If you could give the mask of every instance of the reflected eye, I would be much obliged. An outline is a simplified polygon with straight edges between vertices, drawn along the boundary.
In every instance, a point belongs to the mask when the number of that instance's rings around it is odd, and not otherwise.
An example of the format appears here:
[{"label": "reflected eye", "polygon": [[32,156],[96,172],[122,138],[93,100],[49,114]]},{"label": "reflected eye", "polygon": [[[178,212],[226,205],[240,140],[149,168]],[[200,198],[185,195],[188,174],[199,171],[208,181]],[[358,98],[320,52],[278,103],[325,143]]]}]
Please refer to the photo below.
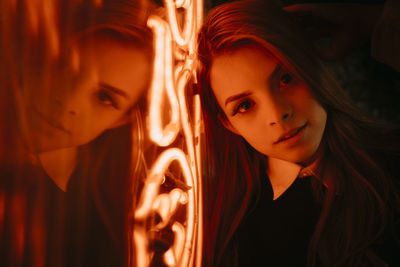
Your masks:
[{"label": "reflected eye", "polygon": [[245,100],[241,102],[236,106],[232,115],[233,116],[238,113],[244,113],[248,111],[249,109],[253,107],[254,103],[252,100],[248,99]]},{"label": "reflected eye", "polygon": [[289,73],[285,73],[281,76],[280,81],[280,87],[285,87],[291,83],[293,79],[293,75]]},{"label": "reflected eye", "polygon": [[111,94],[106,91],[107,90],[100,89],[98,92],[98,99],[101,104],[105,106],[111,106],[115,108],[115,109],[119,109],[119,107],[117,103],[114,99]]}]

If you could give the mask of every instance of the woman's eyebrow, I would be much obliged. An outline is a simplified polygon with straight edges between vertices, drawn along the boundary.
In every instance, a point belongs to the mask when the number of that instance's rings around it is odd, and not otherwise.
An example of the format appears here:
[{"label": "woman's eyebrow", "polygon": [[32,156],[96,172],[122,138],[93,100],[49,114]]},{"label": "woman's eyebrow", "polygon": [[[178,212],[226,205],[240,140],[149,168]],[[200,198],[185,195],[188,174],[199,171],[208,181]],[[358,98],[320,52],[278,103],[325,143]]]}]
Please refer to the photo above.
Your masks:
[{"label": "woman's eyebrow", "polygon": [[104,83],[99,83],[100,87],[107,89],[123,97],[128,98],[128,94],[127,96],[126,92],[122,91],[122,90],[108,84]]},{"label": "woman's eyebrow", "polygon": [[228,97],[225,102],[225,106],[227,106],[228,103],[239,99],[247,96],[251,94],[251,92],[247,92],[249,91],[245,92],[235,95]]},{"label": "woman's eyebrow", "polygon": [[272,86],[272,81],[275,81],[277,78],[280,71],[282,67],[282,63],[280,61],[276,66],[272,73],[271,74],[268,78],[268,80],[271,86]]},{"label": "woman's eyebrow", "polygon": [[[269,83],[272,85],[272,81],[276,80],[280,71],[282,67],[282,63],[278,63],[271,74],[268,78]],[[227,104],[231,102],[247,96],[251,94],[252,93],[247,91],[242,93],[228,97],[225,102],[225,106],[227,106]]]}]

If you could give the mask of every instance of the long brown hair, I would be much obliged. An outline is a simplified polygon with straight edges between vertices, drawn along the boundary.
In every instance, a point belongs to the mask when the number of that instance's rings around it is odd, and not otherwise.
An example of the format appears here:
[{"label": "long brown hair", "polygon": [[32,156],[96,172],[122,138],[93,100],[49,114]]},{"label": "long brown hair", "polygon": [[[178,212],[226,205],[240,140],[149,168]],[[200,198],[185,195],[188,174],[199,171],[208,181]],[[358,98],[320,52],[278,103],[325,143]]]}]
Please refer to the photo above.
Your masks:
[{"label": "long brown hair", "polygon": [[199,72],[199,89],[202,102],[206,136],[206,158],[204,174],[205,205],[204,220],[205,237],[204,262],[208,266],[221,264],[222,255],[245,213],[252,195],[259,190],[259,172],[265,157],[249,146],[244,139],[233,134],[222,126],[220,119],[226,119],[225,114],[218,105],[212,91],[209,77],[213,59],[217,56],[249,44],[258,45],[273,55],[302,78],[311,88],[315,98],[327,112],[327,123],[322,142],[324,153],[319,166],[321,177],[313,180],[313,190],[317,199],[321,204],[321,214],[314,232],[309,249],[308,265],[313,266],[320,260],[324,266],[350,265],[348,266],[372,265],[381,266],[382,261],[370,250],[370,246],[379,238],[386,227],[391,216],[391,207],[399,208],[399,200],[393,188],[389,171],[385,164],[386,157],[399,155],[399,138],[395,131],[396,127],[367,119],[348,98],[318,57],[312,50],[312,46],[292,20],[274,1],[238,1],[218,6],[210,12],[200,33],[198,50],[200,63]]},{"label": "long brown hair", "polygon": [[[0,0],[0,126],[0,263],[18,266],[22,264],[36,266],[45,264],[46,254],[51,254],[46,249],[46,234],[44,213],[48,202],[54,201],[51,197],[42,195],[43,191],[37,170],[29,164],[32,162],[29,140],[25,139],[27,128],[22,100],[27,86],[48,86],[53,72],[62,69],[67,75],[76,70],[76,57],[74,43],[81,38],[85,38],[90,35],[105,35],[118,41],[131,44],[141,49],[151,61],[152,57],[152,34],[146,25],[148,14],[154,10],[150,1],[113,0],[57,1],[22,1]],[[77,175],[83,181],[81,193],[83,208],[89,197],[95,202],[96,208],[115,245],[121,253],[121,261],[125,266],[132,250],[129,246],[132,222],[130,217],[140,180],[134,167],[140,148],[138,120],[132,119],[132,123],[105,132],[90,143],[79,148]],[[67,265],[58,254],[54,254],[46,264],[53,266]],[[76,212],[80,217],[80,226],[88,227],[84,208]],[[78,243],[75,251],[84,251],[85,243]],[[58,241],[50,246],[57,247],[62,242],[61,235]],[[137,107],[131,107],[132,116],[138,112]],[[86,234],[82,231],[75,234],[82,236]],[[63,207],[59,207],[60,214],[64,211]],[[91,255],[101,260],[100,255]],[[84,262],[76,262],[72,264],[85,264]],[[101,263],[109,266],[109,261]]]}]

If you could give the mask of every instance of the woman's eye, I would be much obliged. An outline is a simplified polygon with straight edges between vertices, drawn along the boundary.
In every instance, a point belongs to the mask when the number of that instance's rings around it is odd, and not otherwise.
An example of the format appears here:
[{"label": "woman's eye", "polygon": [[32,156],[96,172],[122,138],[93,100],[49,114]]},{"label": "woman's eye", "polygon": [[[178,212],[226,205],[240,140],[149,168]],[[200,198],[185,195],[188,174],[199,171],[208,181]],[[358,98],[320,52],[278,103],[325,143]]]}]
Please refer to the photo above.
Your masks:
[{"label": "woman's eye", "polygon": [[117,109],[119,109],[119,108],[116,101],[113,98],[107,91],[103,90],[99,90],[98,95],[98,99],[102,105],[109,106],[111,106]]},{"label": "woman's eye", "polygon": [[282,75],[280,79],[280,87],[284,87],[291,83],[293,79],[293,78],[292,74],[288,73],[286,73]]},{"label": "woman's eye", "polygon": [[237,105],[234,111],[233,115],[234,115],[238,113],[244,113],[248,111],[254,104],[253,105],[253,101],[249,100],[246,100],[242,102]]}]

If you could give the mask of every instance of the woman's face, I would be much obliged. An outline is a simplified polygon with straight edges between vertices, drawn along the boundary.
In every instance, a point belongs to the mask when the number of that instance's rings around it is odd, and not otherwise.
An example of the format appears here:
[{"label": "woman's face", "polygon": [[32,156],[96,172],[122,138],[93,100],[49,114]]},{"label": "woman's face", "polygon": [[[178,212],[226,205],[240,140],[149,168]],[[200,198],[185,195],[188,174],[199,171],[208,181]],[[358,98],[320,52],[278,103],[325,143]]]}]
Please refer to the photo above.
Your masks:
[{"label": "woman's face", "polygon": [[229,130],[241,136],[255,149],[267,156],[297,163],[305,162],[311,158],[319,147],[323,135],[327,117],[326,111],[322,107],[314,98],[308,85],[288,69],[274,57],[259,47],[253,46],[246,46],[229,53],[221,55],[215,58],[211,67],[210,80],[212,89],[218,103],[228,119],[222,121]]},{"label": "woman's face", "polygon": [[51,92],[43,92],[41,88],[36,88],[35,95],[31,93],[27,106],[28,124],[34,149],[40,152],[82,145],[90,142],[106,130],[127,123],[129,111],[146,89],[151,73],[151,63],[148,55],[132,44],[121,43],[105,37],[98,37],[94,40],[87,41],[79,45],[80,58],[79,71],[74,74],[55,75],[48,79],[52,82],[49,87]]}]

